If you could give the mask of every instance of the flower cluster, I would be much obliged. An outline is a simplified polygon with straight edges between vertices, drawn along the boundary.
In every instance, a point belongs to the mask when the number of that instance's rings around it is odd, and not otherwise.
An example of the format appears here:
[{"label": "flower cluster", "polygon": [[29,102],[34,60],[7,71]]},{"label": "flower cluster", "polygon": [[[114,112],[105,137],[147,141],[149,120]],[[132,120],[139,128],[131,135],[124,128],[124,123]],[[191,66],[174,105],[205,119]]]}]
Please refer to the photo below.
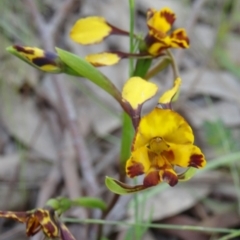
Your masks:
[{"label": "flower cluster", "polygon": [[[134,37],[139,40],[139,48],[140,52],[137,54],[133,54],[121,52],[106,52],[95,54],[91,54],[86,56],[86,60],[96,66],[112,65],[118,63],[122,58],[131,57],[139,57],[154,58],[164,54],[164,50],[171,48],[189,48],[189,40],[186,33],[185,29],[182,28],[174,30],[171,34],[168,34],[176,18],[175,14],[170,8],[164,8],[158,11],[154,9],[149,9],[147,12],[147,17],[146,21],[149,30],[144,39],[139,38],[136,34]],[[111,35],[120,35],[129,36],[129,32],[118,28],[114,26],[109,23],[102,17],[93,16],[95,17],[90,17],[79,19],[75,24],[71,30],[70,35],[71,39],[76,42],[85,45],[98,43],[107,37]]]}]

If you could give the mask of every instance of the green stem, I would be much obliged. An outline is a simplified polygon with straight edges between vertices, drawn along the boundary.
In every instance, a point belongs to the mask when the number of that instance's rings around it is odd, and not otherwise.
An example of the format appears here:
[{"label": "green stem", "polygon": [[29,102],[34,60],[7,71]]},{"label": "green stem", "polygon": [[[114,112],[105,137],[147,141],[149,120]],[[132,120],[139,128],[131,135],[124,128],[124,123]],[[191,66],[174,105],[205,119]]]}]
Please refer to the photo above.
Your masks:
[{"label": "green stem", "polygon": [[169,57],[165,57],[163,58],[148,71],[144,78],[145,79],[147,80],[154,76],[168,66],[172,61],[173,60]]},{"label": "green stem", "polygon": [[117,225],[134,226],[145,227],[149,228],[166,229],[170,229],[186,231],[194,231],[210,233],[239,233],[239,230],[223,228],[214,228],[198,226],[184,225],[164,224],[160,224],[144,223],[132,223],[121,221],[107,221],[99,219],[78,219],[66,218],[61,219],[65,222],[79,223],[86,224],[92,224],[111,225]]},{"label": "green stem", "polygon": [[[122,127],[121,149],[120,155],[120,159],[119,180],[124,182],[125,180],[125,164],[130,155],[131,144],[132,142],[134,132],[131,119],[127,113],[127,109],[122,108],[126,111],[123,112]],[[130,20],[130,43],[129,41],[130,49],[130,53],[134,53],[134,16],[135,4],[134,0],[129,0]],[[117,202],[119,198],[119,195],[115,194],[110,202],[106,211],[102,213],[101,219],[105,219],[109,212],[110,212]],[[134,59],[129,58],[129,75],[130,77],[133,73],[134,67]],[[98,229],[97,239],[100,240],[102,236],[103,226],[102,224]]]},{"label": "green stem", "polygon": [[218,239],[219,240],[227,240],[240,236],[240,231],[235,231],[237,232],[233,232]]},{"label": "green stem", "polygon": [[174,58],[174,57],[169,49],[165,51],[167,52],[167,54],[171,60],[171,65],[173,70],[174,78],[175,79],[179,77],[180,75],[179,74],[178,67]]},{"label": "green stem", "polygon": [[[133,0],[129,0],[129,4],[130,18],[130,43],[129,41],[130,49],[130,53],[134,53],[134,19],[135,13],[134,15],[135,7],[135,1]],[[129,75],[130,77],[133,73],[134,65],[134,59],[130,58],[129,61]]]}]

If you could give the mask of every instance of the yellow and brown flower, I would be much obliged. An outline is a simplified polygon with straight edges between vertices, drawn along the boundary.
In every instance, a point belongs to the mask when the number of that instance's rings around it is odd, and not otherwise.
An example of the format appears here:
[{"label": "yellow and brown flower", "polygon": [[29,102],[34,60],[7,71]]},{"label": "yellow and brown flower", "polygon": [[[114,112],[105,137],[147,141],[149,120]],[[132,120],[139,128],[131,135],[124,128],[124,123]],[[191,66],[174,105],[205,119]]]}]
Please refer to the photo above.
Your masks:
[{"label": "yellow and brown flower", "polygon": [[53,239],[72,240],[76,240],[64,224],[61,222],[59,220],[55,214],[55,211],[51,209],[35,209],[30,211],[24,212],[22,212],[0,211],[0,217],[5,218],[12,219],[19,222],[27,224],[26,225],[26,232],[27,236],[33,236],[40,231],[42,231],[47,238]]},{"label": "yellow and brown flower", "polygon": [[[164,181],[168,182],[170,186],[176,185],[178,181],[178,175],[173,167],[177,166],[185,168],[191,167],[200,168],[205,167],[206,161],[204,155],[198,147],[194,145],[194,136],[191,128],[182,116],[175,112],[171,108],[171,103],[174,97],[179,91],[181,83],[181,79],[177,78],[174,83],[174,86],[163,94],[159,99],[158,104],[159,107],[154,108],[151,112],[141,118],[137,127],[132,147],[131,155],[126,164],[126,173],[131,178],[144,174],[143,188],[154,186]],[[129,93],[129,102],[133,105],[137,105],[136,102],[141,97],[131,96]]]},{"label": "yellow and brown flower", "polygon": [[132,153],[126,164],[126,173],[131,178],[144,174],[146,175],[142,184],[146,187],[150,187],[158,184],[164,181],[168,182],[170,186],[176,185],[178,181],[178,176],[174,169],[175,165],[186,168],[189,167],[201,168],[205,166],[206,162],[203,154],[199,148],[193,144],[194,140],[194,136],[191,128],[185,120],[177,113],[169,109],[154,108],[150,113],[141,118],[134,140],[132,147]]},{"label": "yellow and brown flower", "polygon": [[189,48],[189,40],[186,33],[185,29],[182,28],[174,30],[169,36],[168,34],[176,18],[175,12],[168,8],[164,8],[158,11],[154,9],[149,9],[147,12],[147,24],[149,31],[145,38],[145,42],[149,53],[154,56],[159,56],[162,52],[164,50],[168,48]]},{"label": "yellow and brown flower", "polygon": [[[95,66],[109,66],[118,63],[122,59],[127,57],[138,58],[153,58],[163,55],[163,51],[168,48],[189,48],[189,41],[185,29],[181,28],[174,31],[169,35],[168,34],[176,18],[174,12],[168,8],[164,8],[158,11],[154,9],[149,9],[147,12],[147,25],[149,30],[144,40],[136,35],[133,36],[139,40],[139,48],[140,52],[137,54],[124,53],[119,51],[115,52],[106,52],[94,54],[88,54],[85,59]],[[80,44],[86,45],[98,43],[102,41],[107,37],[111,35],[122,35],[129,36],[131,33],[113,26],[102,17],[93,16],[80,19],[75,23],[71,30],[70,35],[72,40]]]}]

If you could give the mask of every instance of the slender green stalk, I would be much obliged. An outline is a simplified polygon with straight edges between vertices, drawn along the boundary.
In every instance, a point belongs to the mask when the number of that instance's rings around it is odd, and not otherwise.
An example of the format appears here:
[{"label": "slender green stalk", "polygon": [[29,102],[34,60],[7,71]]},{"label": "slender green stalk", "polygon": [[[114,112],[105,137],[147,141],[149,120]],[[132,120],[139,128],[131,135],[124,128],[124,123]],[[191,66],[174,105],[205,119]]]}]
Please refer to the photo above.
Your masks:
[{"label": "slender green stalk", "polygon": [[240,234],[239,230],[223,228],[218,228],[204,227],[198,226],[184,225],[164,224],[142,223],[132,223],[121,221],[107,221],[99,219],[79,219],[67,218],[63,218],[64,223],[65,222],[77,223],[86,224],[92,224],[111,225],[117,225],[134,226],[136,225],[140,227],[144,227],[162,229],[170,229],[186,231],[186,230],[190,231],[194,231],[210,233],[231,233]]},{"label": "slender green stalk", "polygon": [[233,232],[218,239],[219,240],[227,240],[232,239],[236,237],[240,236],[240,231],[236,231],[234,232]]},{"label": "slender green stalk", "polygon": [[165,58],[160,59],[160,61],[151,68],[147,73],[144,78],[145,79],[147,80],[154,76],[165,68],[170,64],[172,60],[168,57],[163,57]]},{"label": "slender green stalk", "polygon": [[171,60],[171,65],[173,70],[174,78],[175,79],[179,77],[180,75],[179,76],[179,71],[175,60],[173,55],[172,54],[170,50],[166,50],[167,54]]},{"label": "slender green stalk", "polygon": [[[135,8],[135,0],[129,0],[130,22],[130,27],[129,31],[130,35],[130,44],[129,42],[130,48],[130,53],[134,53],[134,22],[135,12],[134,14]],[[129,75],[130,77],[133,73],[134,67],[134,59],[130,58],[129,61]]]},{"label": "slender green stalk", "polygon": [[[132,125],[132,121],[128,114],[125,112],[123,112],[122,125],[121,149],[120,154],[120,169],[119,180],[123,182],[125,181],[125,164],[127,159],[129,158],[130,154],[131,145],[134,133],[133,127]],[[134,14],[135,4],[134,0],[129,0],[130,20],[130,53],[134,53]],[[107,210],[103,212],[102,213],[101,219],[105,219],[109,212],[110,212],[117,202],[119,198],[119,195],[115,194],[112,199],[108,205]],[[134,59],[129,58],[129,76],[131,76],[133,72],[134,68]],[[100,240],[102,236],[102,234],[103,226],[101,225],[98,230],[98,234],[97,239]]]}]

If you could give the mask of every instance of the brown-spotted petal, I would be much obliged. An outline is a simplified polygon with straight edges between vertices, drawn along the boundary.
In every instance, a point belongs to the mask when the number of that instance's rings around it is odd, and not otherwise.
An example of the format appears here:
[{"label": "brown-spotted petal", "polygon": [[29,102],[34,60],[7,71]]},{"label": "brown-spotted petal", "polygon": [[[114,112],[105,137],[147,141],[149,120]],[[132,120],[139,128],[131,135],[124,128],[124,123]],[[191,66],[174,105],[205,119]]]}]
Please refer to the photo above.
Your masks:
[{"label": "brown-spotted petal", "polygon": [[23,223],[25,223],[27,219],[27,213],[25,212],[18,212],[4,211],[0,211],[0,218],[6,218],[10,219]]},{"label": "brown-spotted petal", "polygon": [[146,175],[144,178],[143,184],[146,188],[158,185],[161,181],[159,173],[159,170],[152,169],[154,170],[150,170]]},{"label": "brown-spotted petal", "polygon": [[175,13],[169,8],[166,7],[162,9],[158,11],[157,11],[154,9],[149,9],[147,13],[147,24],[150,30],[152,30],[156,32],[161,32],[164,34],[168,32],[173,24],[176,18]]},{"label": "brown-spotted petal", "polygon": [[7,50],[14,55],[31,65],[40,70],[47,72],[54,73],[58,73],[63,72],[63,65],[58,56],[56,53],[43,50],[36,47],[32,47],[15,45],[14,46],[8,47]]},{"label": "brown-spotted petal", "polygon": [[179,28],[181,29],[175,29],[177,30],[173,31],[169,38],[170,38],[170,47],[175,48],[189,48],[189,44],[190,42],[185,29],[183,28]]}]

